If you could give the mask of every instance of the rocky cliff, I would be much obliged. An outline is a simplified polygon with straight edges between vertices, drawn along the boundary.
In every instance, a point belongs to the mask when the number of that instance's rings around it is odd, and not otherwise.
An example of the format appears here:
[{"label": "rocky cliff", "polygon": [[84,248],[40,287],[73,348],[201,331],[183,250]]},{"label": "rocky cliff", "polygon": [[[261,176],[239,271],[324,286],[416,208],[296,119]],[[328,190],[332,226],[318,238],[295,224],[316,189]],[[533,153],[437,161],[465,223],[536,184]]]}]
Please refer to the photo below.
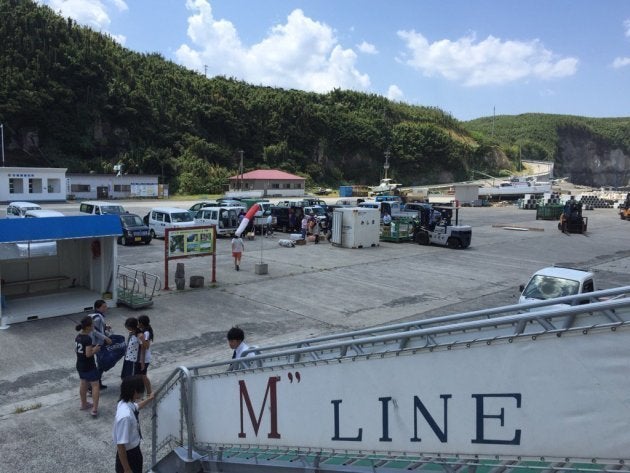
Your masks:
[{"label": "rocky cliff", "polygon": [[606,186],[621,187],[630,185],[630,151],[607,140],[587,130],[571,128],[558,129],[558,146],[555,164],[555,175],[559,177],[568,177],[571,183],[596,187]]}]

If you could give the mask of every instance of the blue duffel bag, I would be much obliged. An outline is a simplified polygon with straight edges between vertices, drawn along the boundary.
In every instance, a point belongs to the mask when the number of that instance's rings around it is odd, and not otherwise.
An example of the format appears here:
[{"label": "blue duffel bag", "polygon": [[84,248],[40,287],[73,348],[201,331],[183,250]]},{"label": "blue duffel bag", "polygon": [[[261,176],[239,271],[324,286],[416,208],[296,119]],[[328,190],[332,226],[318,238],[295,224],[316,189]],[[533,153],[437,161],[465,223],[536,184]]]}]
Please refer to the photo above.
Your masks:
[{"label": "blue duffel bag", "polygon": [[97,360],[99,368],[103,371],[107,371],[114,367],[119,360],[125,355],[126,345],[125,336],[113,334],[109,336],[112,342],[110,345],[103,345],[97,355]]}]

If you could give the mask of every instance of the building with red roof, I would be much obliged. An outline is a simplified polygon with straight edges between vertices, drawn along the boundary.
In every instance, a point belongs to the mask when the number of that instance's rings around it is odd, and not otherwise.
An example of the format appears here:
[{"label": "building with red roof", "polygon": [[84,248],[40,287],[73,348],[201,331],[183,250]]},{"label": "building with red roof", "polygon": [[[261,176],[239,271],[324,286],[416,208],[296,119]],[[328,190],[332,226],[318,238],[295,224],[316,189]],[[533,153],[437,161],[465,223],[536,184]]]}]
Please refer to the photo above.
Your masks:
[{"label": "building with red roof", "polygon": [[236,175],[229,178],[229,193],[232,194],[240,192],[253,193],[263,193],[260,195],[269,197],[302,196],[305,194],[305,178],[282,171],[278,170],[259,169],[245,173]]}]

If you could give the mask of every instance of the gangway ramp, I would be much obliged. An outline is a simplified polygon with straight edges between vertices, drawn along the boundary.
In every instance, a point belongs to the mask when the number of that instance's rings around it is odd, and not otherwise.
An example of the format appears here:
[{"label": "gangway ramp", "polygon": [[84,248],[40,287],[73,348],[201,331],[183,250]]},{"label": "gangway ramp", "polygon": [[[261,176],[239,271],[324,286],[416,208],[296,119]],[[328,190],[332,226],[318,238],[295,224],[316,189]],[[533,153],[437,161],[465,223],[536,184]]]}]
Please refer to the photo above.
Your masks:
[{"label": "gangway ramp", "polygon": [[372,328],[288,344],[257,348],[253,357],[178,368],[156,392],[153,417],[153,471],[265,471],[374,472],[409,471],[479,472],[528,471],[626,471],[630,456],[630,354],[630,286],[578,296],[432,318],[408,323]]}]

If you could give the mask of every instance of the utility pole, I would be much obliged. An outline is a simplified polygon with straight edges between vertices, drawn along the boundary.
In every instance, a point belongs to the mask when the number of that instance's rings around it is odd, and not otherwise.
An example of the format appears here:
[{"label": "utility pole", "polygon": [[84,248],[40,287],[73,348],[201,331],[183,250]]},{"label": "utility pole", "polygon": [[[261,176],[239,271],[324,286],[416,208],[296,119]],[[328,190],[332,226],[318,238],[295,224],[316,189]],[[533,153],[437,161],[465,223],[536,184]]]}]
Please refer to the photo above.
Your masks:
[{"label": "utility pole", "polygon": [[204,76],[207,77],[207,73],[208,65],[204,65]]},{"label": "utility pole", "polygon": [[3,128],[3,124],[0,124],[1,145],[2,151],[2,167],[5,167],[5,163],[4,144],[4,139]]},{"label": "utility pole", "polygon": [[495,108],[493,105],[493,114],[492,125],[492,129],[491,136],[494,137],[495,118],[495,116],[496,106]]},{"label": "utility pole", "polygon": [[243,150],[239,150],[240,158],[239,173],[240,177],[239,182],[239,191],[242,191],[243,179],[243,156],[244,152]]},{"label": "utility pole", "polygon": [[389,149],[387,149],[384,154],[385,158],[384,171],[384,179],[387,179],[388,177],[388,170],[390,166],[388,161],[389,159],[390,153]]}]

